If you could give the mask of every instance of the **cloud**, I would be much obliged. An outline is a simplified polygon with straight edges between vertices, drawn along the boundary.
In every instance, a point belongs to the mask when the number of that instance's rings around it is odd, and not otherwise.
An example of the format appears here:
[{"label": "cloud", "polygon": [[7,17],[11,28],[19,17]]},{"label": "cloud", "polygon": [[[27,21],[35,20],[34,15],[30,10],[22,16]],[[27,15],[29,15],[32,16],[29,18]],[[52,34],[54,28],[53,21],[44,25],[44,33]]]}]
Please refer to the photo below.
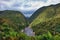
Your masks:
[{"label": "cloud", "polygon": [[48,5],[60,3],[60,0],[0,0],[0,10],[16,10],[20,11],[27,17],[31,16],[32,14],[33,13],[38,9],[44,6],[48,6]]},{"label": "cloud", "polygon": [[25,0],[27,1],[24,0],[19,3],[23,3],[17,8],[23,10],[28,10],[26,11],[31,10],[35,9],[33,10],[35,10],[41,7],[46,6],[53,4],[55,4],[60,3],[60,0],[55,1],[57,0],[44,0],[46,1],[42,0]]},{"label": "cloud", "polygon": [[3,8],[3,10],[7,9],[14,10],[24,10],[28,11],[31,10],[35,10],[41,7],[51,5],[51,4],[55,4],[60,3],[60,0],[0,0],[0,10],[2,10]]},{"label": "cloud", "polygon": [[1,1],[12,1],[10,0],[0,0]]}]

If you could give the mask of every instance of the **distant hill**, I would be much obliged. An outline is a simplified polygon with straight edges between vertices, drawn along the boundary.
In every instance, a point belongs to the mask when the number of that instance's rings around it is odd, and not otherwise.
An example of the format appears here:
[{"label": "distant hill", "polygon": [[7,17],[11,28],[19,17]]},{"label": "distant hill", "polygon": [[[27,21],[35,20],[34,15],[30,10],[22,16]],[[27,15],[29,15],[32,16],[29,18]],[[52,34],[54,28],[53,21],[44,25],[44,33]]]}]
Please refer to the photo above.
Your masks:
[{"label": "distant hill", "polygon": [[52,5],[43,7],[39,9],[31,16],[29,22],[30,20],[30,25],[36,33],[38,35],[43,33],[47,33],[45,32],[49,31],[53,34],[58,34],[60,31],[60,20],[59,22],[60,18],[60,4],[55,4],[57,5]]},{"label": "distant hill", "polygon": [[18,30],[20,30],[24,28],[28,25],[28,23],[25,17],[21,12],[17,11],[10,10],[6,10],[4,11],[0,11],[0,19],[2,19],[0,22],[4,20],[5,22],[3,23],[7,23],[8,26],[11,26],[14,25],[12,26]]}]

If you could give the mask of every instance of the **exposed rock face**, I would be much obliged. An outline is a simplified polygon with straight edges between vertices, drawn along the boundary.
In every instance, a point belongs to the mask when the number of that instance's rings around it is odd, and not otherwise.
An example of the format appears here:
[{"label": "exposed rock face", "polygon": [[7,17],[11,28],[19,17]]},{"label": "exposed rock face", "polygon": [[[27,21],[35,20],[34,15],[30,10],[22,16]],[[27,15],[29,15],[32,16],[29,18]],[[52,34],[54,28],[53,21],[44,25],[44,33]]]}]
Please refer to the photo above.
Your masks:
[{"label": "exposed rock face", "polygon": [[24,33],[28,35],[26,36],[35,36],[35,34],[31,28],[30,27],[26,27],[24,30]]}]

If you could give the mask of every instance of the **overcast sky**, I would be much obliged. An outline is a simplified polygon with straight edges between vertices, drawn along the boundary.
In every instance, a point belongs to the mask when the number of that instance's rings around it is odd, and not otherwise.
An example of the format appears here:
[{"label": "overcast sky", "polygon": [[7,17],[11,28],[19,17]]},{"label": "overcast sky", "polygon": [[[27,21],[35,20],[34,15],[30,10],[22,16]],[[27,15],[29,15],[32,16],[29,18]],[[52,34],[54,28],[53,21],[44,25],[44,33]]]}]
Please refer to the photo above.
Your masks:
[{"label": "overcast sky", "polygon": [[28,11],[35,10],[43,6],[48,6],[48,5],[60,3],[60,0],[0,0],[0,10],[8,10],[6,9],[11,10],[17,10]]}]

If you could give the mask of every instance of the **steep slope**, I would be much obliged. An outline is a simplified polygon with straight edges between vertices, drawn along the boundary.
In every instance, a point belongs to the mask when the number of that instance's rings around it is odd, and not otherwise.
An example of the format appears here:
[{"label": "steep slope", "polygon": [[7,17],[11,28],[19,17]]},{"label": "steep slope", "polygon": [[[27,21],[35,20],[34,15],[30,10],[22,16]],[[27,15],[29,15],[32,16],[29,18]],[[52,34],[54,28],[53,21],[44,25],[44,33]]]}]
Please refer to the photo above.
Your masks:
[{"label": "steep slope", "polygon": [[37,10],[37,11],[33,13],[31,17],[29,19],[30,24],[39,14],[40,13],[46,9],[46,7],[43,7]]},{"label": "steep slope", "polygon": [[[17,11],[7,10],[3,11],[0,13],[0,18],[7,20],[9,20],[9,22],[10,24],[16,26],[14,27],[20,30],[25,27],[27,26],[27,22],[25,16],[24,18],[24,14],[23,16],[22,13]],[[8,24],[8,23],[7,22],[7,24]]]},{"label": "steep slope", "polygon": [[[59,15],[60,15],[60,4],[57,4],[57,5],[51,5],[46,7],[42,7],[43,8],[43,10],[41,8],[39,9],[33,14],[32,17],[35,17],[30,19],[32,21],[30,25],[30,27],[32,27],[36,33],[36,34],[44,33],[45,32],[46,33],[48,31],[52,32],[54,34],[55,31],[55,28],[56,28],[56,31],[58,27],[60,27],[59,25],[60,24],[60,21],[57,20],[60,20],[60,16]],[[52,30],[53,28],[52,27],[54,27],[54,31],[52,32]],[[60,31],[59,29],[57,32]],[[53,23],[52,25],[51,23]],[[47,28],[47,27],[49,27]],[[48,29],[50,29],[48,30]],[[42,10],[42,11],[41,10]],[[50,24],[51,24],[51,25]],[[57,26],[56,26],[57,25]],[[52,29],[51,29],[52,28]],[[60,28],[59,28],[60,29]],[[51,31],[50,30],[51,30]]]}]

